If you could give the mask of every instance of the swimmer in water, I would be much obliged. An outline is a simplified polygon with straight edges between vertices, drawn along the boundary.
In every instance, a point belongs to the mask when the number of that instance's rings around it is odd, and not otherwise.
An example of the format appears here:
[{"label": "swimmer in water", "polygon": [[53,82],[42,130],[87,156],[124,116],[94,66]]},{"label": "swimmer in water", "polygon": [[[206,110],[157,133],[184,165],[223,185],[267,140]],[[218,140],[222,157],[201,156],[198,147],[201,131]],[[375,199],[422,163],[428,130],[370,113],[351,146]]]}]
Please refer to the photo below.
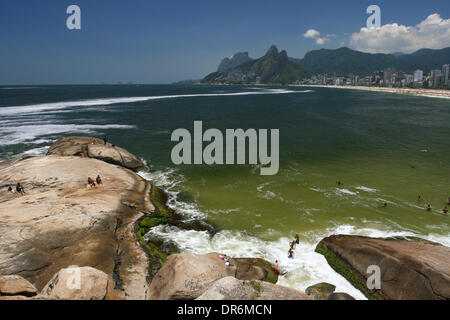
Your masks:
[{"label": "swimmer in water", "polygon": [[378,206],[378,208],[387,208],[387,203],[383,203],[385,204]]},{"label": "swimmer in water", "polygon": [[418,202],[422,202],[423,200],[422,196],[420,194],[418,197]]},{"label": "swimmer in water", "polygon": [[448,207],[444,207],[446,208],[443,208],[443,212],[444,214],[448,214]]},{"label": "swimmer in water", "polygon": [[426,209],[427,211],[431,211],[432,209],[431,205],[429,204],[428,204]]}]

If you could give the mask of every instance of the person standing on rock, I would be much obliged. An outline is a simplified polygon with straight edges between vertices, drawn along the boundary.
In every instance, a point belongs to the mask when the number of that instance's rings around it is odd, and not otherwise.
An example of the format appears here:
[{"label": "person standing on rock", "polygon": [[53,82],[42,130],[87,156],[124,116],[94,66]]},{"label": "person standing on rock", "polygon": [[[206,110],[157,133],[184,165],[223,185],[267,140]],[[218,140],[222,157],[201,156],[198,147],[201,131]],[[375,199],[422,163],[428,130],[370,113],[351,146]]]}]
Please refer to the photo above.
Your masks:
[{"label": "person standing on rock", "polygon": [[103,137],[104,143],[105,146],[107,143],[107,137],[106,135]]},{"label": "person standing on rock", "polygon": [[100,185],[102,184],[102,181],[99,175],[98,175],[96,179],[97,184]]}]

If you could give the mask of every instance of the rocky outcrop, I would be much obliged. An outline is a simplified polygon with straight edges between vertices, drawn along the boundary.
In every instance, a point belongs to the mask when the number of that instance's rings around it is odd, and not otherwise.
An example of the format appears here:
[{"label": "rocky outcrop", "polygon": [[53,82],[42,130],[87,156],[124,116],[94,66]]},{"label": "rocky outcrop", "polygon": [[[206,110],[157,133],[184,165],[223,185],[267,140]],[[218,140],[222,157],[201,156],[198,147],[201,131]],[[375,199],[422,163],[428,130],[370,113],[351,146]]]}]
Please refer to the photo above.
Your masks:
[{"label": "rocky outcrop", "polygon": [[[138,243],[135,231],[137,220],[156,211],[149,197],[152,184],[130,170],[95,159],[86,157],[49,155],[51,156],[35,157],[0,163],[0,244],[0,275],[19,275],[27,279],[38,289],[42,289],[59,270],[73,265],[94,267],[108,275],[109,284],[106,299],[146,299],[148,295],[149,280],[147,277],[149,268],[147,255]],[[92,188],[86,185],[88,176],[94,178],[99,174],[104,184]],[[25,187],[25,194],[7,192],[7,186],[14,186],[18,181]],[[51,155],[63,150],[54,146]]]},{"label": "rocky outcrop", "polygon": [[28,281],[22,277],[17,275],[7,275],[5,276],[0,276],[0,296],[36,296],[38,289]]},{"label": "rocky outcrop", "polygon": [[48,150],[47,155],[74,156],[78,156],[98,159],[108,163],[115,164],[135,171],[144,168],[145,164],[135,156],[126,150],[117,146],[108,143],[104,144],[104,141],[96,138],[81,136],[71,136],[62,138],[55,142]]},{"label": "rocky outcrop", "polygon": [[56,274],[53,277],[42,290],[41,296],[45,298],[56,299],[85,300],[101,300],[105,299],[110,281],[107,274],[92,267],[85,267],[71,266],[61,270]]},{"label": "rocky outcrop", "polygon": [[[439,244],[423,240],[418,240],[391,238],[373,238],[358,236],[334,235],[323,239],[318,245],[315,251],[324,255],[331,267],[343,276],[370,299],[406,299],[419,300],[450,299],[450,248]],[[374,272],[368,273],[368,266],[378,266],[380,270],[381,289],[368,289],[367,280]]]},{"label": "rocky outcrop", "polygon": [[307,287],[305,291],[307,295],[319,300],[326,300],[331,296],[329,295],[333,294],[336,288],[334,285],[327,283],[322,282],[324,283],[319,283],[315,285]]},{"label": "rocky outcrop", "polygon": [[256,280],[251,281],[239,280],[233,277],[229,276],[218,280],[215,282],[200,296],[195,300],[311,300],[311,298],[301,291],[267,282]]},{"label": "rocky outcrop", "polygon": [[154,277],[150,287],[150,299],[161,300],[177,299],[178,300],[189,300],[197,298],[211,286],[215,281],[228,276],[236,277],[247,280],[270,280],[276,282],[277,278],[271,269],[269,264],[263,260],[259,259],[229,259],[230,264],[228,267],[224,261],[218,258],[219,253],[211,253],[204,255],[186,253],[170,255],[164,265]]}]

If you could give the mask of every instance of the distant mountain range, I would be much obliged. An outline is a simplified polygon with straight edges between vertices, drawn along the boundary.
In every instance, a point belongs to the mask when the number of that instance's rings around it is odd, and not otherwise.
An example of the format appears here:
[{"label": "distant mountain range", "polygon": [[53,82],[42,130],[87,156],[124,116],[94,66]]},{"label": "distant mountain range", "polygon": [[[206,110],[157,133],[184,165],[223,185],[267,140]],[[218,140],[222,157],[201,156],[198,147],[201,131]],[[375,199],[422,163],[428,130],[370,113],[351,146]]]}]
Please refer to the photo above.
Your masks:
[{"label": "distant mountain range", "polygon": [[248,61],[238,64],[237,61],[229,60],[230,61],[223,60],[217,71],[206,76],[202,81],[208,83],[245,83],[249,82],[272,83],[284,83],[293,82],[298,79],[303,78],[309,74],[303,67],[289,58],[285,50],[279,52],[276,46],[272,45],[264,56],[258,59],[250,59],[247,54]]},{"label": "distant mountain range", "polygon": [[321,49],[308,52],[303,59],[289,58],[285,50],[279,52],[276,46],[272,45],[265,55],[258,59],[251,59],[246,52],[239,53],[230,58],[223,59],[217,71],[206,76],[201,82],[208,83],[246,83],[250,82],[271,83],[287,83],[302,79],[313,74],[336,74],[336,76],[344,76],[350,74],[362,76],[367,76],[378,70],[380,71],[387,68],[394,68],[412,74],[417,68],[427,72],[433,69],[441,69],[443,64],[450,64],[450,47],[438,50],[428,49],[422,49],[410,54],[397,53],[391,54],[374,54],[361,52],[344,47],[337,49]]}]

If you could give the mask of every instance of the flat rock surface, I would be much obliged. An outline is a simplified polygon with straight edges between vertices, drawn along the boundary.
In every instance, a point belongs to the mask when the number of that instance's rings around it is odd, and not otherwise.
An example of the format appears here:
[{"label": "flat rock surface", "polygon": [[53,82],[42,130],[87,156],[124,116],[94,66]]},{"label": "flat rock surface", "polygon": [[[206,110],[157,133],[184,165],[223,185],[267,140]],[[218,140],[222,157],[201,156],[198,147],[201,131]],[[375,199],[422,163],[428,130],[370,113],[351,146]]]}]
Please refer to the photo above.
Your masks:
[{"label": "flat rock surface", "polygon": [[[153,212],[154,208],[149,199],[150,183],[131,171],[99,160],[73,156],[44,156],[0,163],[0,264],[0,275],[21,275],[41,290],[58,271],[71,265],[94,267],[106,273],[114,285],[106,298],[123,298],[146,299],[148,292],[148,284],[146,278],[148,271],[148,259],[137,241],[134,231],[134,222],[145,213]],[[98,175],[102,176],[103,184],[92,188],[86,185],[88,176],[94,178]],[[14,187],[18,181],[25,187],[25,195],[6,191],[9,185]]]}]

